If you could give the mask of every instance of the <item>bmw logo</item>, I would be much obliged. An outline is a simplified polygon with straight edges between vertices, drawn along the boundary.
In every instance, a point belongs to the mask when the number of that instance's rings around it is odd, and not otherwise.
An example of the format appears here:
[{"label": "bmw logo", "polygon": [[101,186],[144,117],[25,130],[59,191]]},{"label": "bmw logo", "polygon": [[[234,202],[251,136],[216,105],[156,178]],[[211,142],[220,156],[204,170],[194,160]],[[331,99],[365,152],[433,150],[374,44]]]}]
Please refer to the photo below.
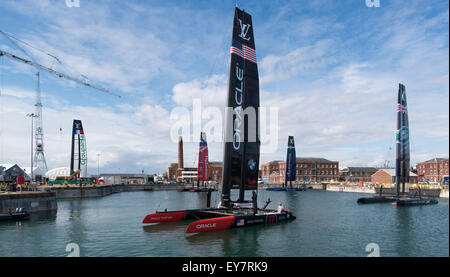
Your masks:
[{"label": "bmw logo", "polygon": [[256,162],[252,159],[248,161],[248,169],[251,171],[255,171],[256,169]]}]

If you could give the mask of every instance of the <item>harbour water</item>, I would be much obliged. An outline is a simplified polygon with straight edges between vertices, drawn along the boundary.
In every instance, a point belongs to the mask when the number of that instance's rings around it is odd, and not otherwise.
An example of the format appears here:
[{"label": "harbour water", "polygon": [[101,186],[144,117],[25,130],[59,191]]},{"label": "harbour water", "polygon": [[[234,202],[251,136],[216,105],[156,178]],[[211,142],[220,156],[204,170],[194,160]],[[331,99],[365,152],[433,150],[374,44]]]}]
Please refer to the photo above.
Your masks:
[{"label": "harbour water", "polygon": [[[123,192],[100,198],[59,200],[57,212],[41,212],[32,214],[30,219],[19,222],[0,222],[0,256],[18,257],[41,256],[68,256],[71,250],[66,248],[71,242],[79,246],[80,256],[111,257],[131,257],[154,256],[160,257],[199,256],[228,257],[232,256],[245,257],[267,256],[272,257],[333,257],[366,256],[373,252],[365,247],[376,244],[379,249],[380,256],[420,257],[425,256],[449,256],[449,200],[440,198],[439,205],[406,207],[398,207],[388,204],[357,205],[356,200],[363,194],[320,191],[292,192],[270,192],[260,189],[259,196],[261,206],[268,197],[273,201],[269,207],[275,207],[280,202],[292,210],[297,217],[294,221],[268,226],[258,226],[199,234],[184,234],[187,222],[144,226],[140,223],[146,214],[163,209],[173,210],[206,207],[206,193],[199,193],[168,191],[155,191]],[[217,191],[212,194],[212,202],[217,204],[220,197]]]}]

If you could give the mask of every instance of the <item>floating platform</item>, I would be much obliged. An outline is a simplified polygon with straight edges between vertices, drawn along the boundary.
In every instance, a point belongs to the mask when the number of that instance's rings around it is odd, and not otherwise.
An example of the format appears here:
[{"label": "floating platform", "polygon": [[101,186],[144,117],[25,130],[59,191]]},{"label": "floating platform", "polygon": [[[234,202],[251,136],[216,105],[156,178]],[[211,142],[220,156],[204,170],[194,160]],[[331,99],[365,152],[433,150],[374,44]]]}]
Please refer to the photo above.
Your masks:
[{"label": "floating platform", "polygon": [[428,199],[424,198],[400,198],[402,199],[398,199],[393,205],[402,206],[406,206],[425,205],[431,205],[438,204],[438,200],[437,200],[433,198]]},{"label": "floating platform", "polygon": [[375,196],[373,197],[367,197],[359,198],[357,201],[357,203],[362,204],[383,203],[392,203],[397,201],[397,197],[391,196]]},{"label": "floating platform", "polygon": [[223,230],[238,227],[242,227],[254,225],[269,224],[274,224],[283,221],[294,220],[296,217],[287,209],[281,212],[278,212],[274,210],[268,210],[258,209],[258,211],[255,215],[252,208],[210,208],[208,209],[202,209],[178,211],[171,211],[157,212],[146,216],[143,221],[143,224],[173,222],[185,220],[196,220],[188,225],[185,231],[187,233],[193,233]]},{"label": "floating platform", "polygon": [[358,198],[357,203],[361,204],[384,203],[392,203],[392,205],[404,206],[423,205],[429,205],[438,204],[438,200],[434,198],[413,197],[403,196],[399,197],[395,196],[376,196],[372,197]]}]

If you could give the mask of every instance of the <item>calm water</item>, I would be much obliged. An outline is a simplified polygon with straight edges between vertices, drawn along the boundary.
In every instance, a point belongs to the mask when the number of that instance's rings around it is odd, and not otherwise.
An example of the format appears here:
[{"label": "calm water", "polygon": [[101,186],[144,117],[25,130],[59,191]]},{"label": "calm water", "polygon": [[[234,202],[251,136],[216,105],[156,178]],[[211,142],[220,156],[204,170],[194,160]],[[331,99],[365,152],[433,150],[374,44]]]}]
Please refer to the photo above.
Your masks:
[{"label": "calm water", "polygon": [[[64,200],[58,201],[58,212],[33,214],[30,219],[20,222],[0,222],[0,256],[67,256],[66,247],[67,243],[78,243],[81,256],[295,256],[367,256],[366,245],[370,243],[378,243],[381,256],[449,256],[449,200],[439,198],[439,204],[431,206],[398,207],[387,204],[357,205],[356,201],[360,194],[319,191],[295,192],[269,192],[261,190],[259,195],[262,202],[269,197],[274,201],[269,207],[275,207],[280,201],[291,209],[298,218],[294,221],[266,227],[260,226],[197,234],[184,234],[187,223],[174,223],[155,225],[145,227],[140,223],[146,214],[165,208],[170,210],[202,207],[206,204],[205,193],[165,191],[131,192],[116,194],[102,198]],[[219,194],[213,192],[212,201],[218,202]]]}]

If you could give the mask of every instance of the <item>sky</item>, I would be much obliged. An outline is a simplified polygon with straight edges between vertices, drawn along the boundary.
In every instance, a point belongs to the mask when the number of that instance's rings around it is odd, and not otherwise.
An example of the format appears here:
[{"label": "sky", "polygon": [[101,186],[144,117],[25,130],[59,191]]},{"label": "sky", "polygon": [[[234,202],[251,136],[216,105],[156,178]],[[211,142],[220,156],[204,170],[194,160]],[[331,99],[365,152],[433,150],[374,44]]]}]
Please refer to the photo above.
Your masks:
[{"label": "sky", "polygon": [[[395,158],[396,99],[399,82],[406,86],[409,110],[412,165],[427,159],[449,156],[449,1],[395,1],[379,0],[379,7],[368,7],[365,0],[261,1],[240,0],[224,1],[145,1],[79,0],[79,7],[69,7],[64,0],[0,0],[0,29],[27,43],[20,45],[39,63],[72,76],[86,76],[94,83],[122,96],[118,98],[88,87],[42,72],[41,81],[45,157],[49,168],[69,167],[72,120],[81,119],[86,135],[88,154],[88,173],[162,173],[177,160],[177,135],[183,133],[185,167],[197,166],[199,130],[207,130],[210,161],[221,161],[223,156],[220,128],[208,125],[216,112],[224,113],[227,98],[232,23],[235,5],[252,15],[260,82],[260,100],[267,113],[267,127],[272,122],[275,128],[268,127],[268,140],[262,143],[260,163],[284,159],[288,135],[295,136],[297,156],[325,158],[339,162],[340,166],[381,166],[388,160],[392,165]],[[34,111],[37,69],[0,56],[0,164],[18,164],[26,168],[30,163],[31,120],[25,115]],[[0,34],[0,49],[26,58],[25,54]],[[195,120],[195,107],[203,110],[199,126]],[[47,54],[58,57],[60,63]]]}]

